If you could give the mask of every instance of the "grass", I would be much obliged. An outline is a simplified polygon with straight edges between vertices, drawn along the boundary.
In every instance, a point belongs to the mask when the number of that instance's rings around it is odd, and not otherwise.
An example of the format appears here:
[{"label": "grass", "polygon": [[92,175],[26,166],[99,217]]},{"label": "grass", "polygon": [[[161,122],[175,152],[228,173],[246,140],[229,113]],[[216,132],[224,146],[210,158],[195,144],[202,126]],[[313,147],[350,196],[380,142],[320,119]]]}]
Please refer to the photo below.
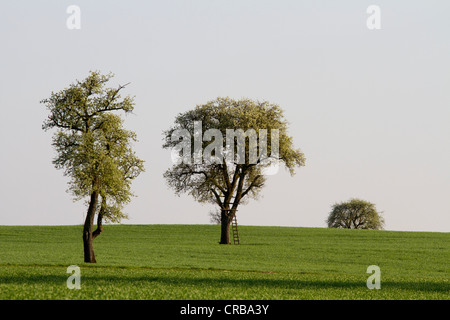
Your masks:
[{"label": "grass", "polygon": [[[450,300],[449,268],[450,254],[450,235],[446,233],[321,229],[317,228],[270,227],[240,226],[241,245],[219,246],[220,227],[211,225],[107,225],[103,234],[93,242],[98,264],[83,264],[81,233],[82,226],[0,226],[0,299],[228,299],[297,299],[391,299]],[[65,272],[70,264],[81,266],[81,290],[69,290],[66,286],[67,278],[71,275]],[[369,265],[378,265],[381,270],[381,290],[369,290],[365,284],[369,275],[366,271]]]}]

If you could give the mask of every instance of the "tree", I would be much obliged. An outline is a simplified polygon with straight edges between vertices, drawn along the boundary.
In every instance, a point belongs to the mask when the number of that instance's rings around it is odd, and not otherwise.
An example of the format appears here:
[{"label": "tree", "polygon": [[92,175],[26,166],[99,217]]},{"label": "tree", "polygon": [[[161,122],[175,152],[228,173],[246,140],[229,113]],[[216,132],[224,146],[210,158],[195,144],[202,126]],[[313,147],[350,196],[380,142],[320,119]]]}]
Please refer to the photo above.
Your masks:
[{"label": "tree", "polygon": [[216,210],[210,211],[209,212],[210,219],[210,223],[218,225],[222,224],[221,223],[221,210],[216,208]]},{"label": "tree", "polygon": [[173,150],[174,165],[163,174],[167,182],[177,195],[187,193],[200,203],[211,203],[220,207],[221,233],[220,244],[230,244],[230,224],[235,215],[239,205],[249,198],[257,198],[266,181],[266,170],[282,163],[293,176],[295,167],[304,165],[305,161],[303,153],[298,149],[294,148],[292,138],[287,133],[287,122],[280,107],[274,104],[246,99],[236,100],[221,97],[181,114],[176,117],[174,126],[164,132],[164,148]]},{"label": "tree", "polygon": [[[118,222],[123,218],[128,218],[122,211],[124,205],[130,201],[133,195],[131,191],[131,181],[135,178],[144,170],[143,161],[136,156],[131,147],[132,142],[136,141],[136,133],[123,129],[123,120],[117,112],[131,113],[134,107],[133,98],[127,96],[121,100],[120,91],[127,85],[121,85],[116,88],[105,88],[105,84],[114,76],[111,74],[103,75],[98,72],[90,72],[89,76],[83,81],[78,81],[67,88],[56,93],[52,92],[50,97],[41,101],[45,105],[49,112],[48,118],[44,121],[42,128],[46,131],[53,128],[57,129],[52,138],[52,144],[57,154],[53,161],[56,168],[64,170],[64,175],[70,177],[69,190],[74,196],[76,201],[86,198],[88,207],[83,229],[84,262],[96,263],[93,247],[93,240],[103,232],[103,220],[111,222]],[[93,230],[94,217],[97,213],[97,229]]]},{"label": "tree", "polygon": [[347,202],[337,203],[332,206],[332,210],[328,217],[327,222],[329,228],[367,229],[381,230],[384,225],[384,220],[381,215],[376,209],[375,205],[366,201],[358,199],[351,199]]}]

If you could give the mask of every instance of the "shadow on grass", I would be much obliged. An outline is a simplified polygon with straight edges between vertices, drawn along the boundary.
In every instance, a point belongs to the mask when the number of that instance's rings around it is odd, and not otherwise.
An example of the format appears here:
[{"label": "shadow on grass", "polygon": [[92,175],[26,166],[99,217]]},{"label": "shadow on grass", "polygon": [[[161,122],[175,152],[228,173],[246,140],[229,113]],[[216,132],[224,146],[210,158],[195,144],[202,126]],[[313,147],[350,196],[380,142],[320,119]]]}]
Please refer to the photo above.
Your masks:
[{"label": "shadow on grass", "polygon": [[[204,288],[213,287],[217,288],[228,287],[237,289],[242,288],[242,290],[263,288],[276,289],[289,289],[293,290],[298,289],[312,289],[316,290],[325,289],[357,289],[366,288],[365,281],[324,280],[314,279],[306,280],[284,279],[268,279],[264,278],[248,279],[233,279],[230,277],[196,277],[191,278],[183,276],[139,276],[99,275],[95,276],[89,275],[81,276],[83,283],[95,286],[102,286],[102,284],[106,284],[110,285],[115,283],[119,286],[127,287],[140,286],[152,286],[152,284],[171,286]],[[38,284],[52,286],[57,286],[64,285],[70,275],[66,275],[6,275],[0,276],[0,284],[5,285],[25,285]],[[450,293],[450,284],[444,283],[401,281],[382,281],[381,285],[384,290],[401,290],[446,293]]]}]

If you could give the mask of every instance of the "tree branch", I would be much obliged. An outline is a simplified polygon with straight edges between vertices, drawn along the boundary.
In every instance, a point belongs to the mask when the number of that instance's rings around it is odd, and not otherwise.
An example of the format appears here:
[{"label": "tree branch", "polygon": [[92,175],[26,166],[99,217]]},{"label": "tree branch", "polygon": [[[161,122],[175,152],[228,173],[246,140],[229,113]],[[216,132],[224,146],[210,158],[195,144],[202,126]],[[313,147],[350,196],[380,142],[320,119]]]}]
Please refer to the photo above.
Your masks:
[{"label": "tree branch", "polygon": [[95,231],[92,234],[93,240],[103,232],[103,227],[102,222],[103,216],[105,212],[106,202],[106,200],[103,196],[102,198],[102,202],[100,212],[98,213],[97,222],[97,227]]},{"label": "tree branch", "polygon": [[119,86],[114,92],[110,98],[106,100],[106,102],[103,108],[97,110],[90,115],[88,116],[91,117],[99,113],[107,111],[115,111],[124,109],[121,107],[113,108],[109,108],[109,107],[114,100],[115,100],[117,95],[118,95],[119,91],[126,87],[130,82],[124,85],[119,85]]},{"label": "tree branch", "polygon": [[216,199],[217,204],[222,208],[223,207],[223,203],[220,198],[220,197],[217,193],[213,188],[210,189],[214,195]]},{"label": "tree branch", "polygon": [[219,185],[215,179],[209,176],[208,175],[205,171],[193,171],[189,172],[185,172],[182,174],[203,174],[205,177],[205,179],[211,181],[214,185],[216,187],[223,193],[225,194],[226,192],[224,188]]},{"label": "tree branch", "polygon": [[256,186],[256,180],[260,178],[261,176],[262,175],[257,175],[253,180],[250,185],[242,194],[241,198],[243,198],[252,188]]}]

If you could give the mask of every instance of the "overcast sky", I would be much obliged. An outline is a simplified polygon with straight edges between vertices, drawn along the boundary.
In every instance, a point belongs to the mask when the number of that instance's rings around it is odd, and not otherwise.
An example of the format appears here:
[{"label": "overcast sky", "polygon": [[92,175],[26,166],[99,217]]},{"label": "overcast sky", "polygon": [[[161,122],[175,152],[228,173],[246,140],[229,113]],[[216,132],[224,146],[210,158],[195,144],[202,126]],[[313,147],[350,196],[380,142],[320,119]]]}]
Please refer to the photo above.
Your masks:
[{"label": "overcast sky", "polygon": [[[146,161],[146,171],[133,182],[133,189],[137,196],[125,209],[131,218],[122,222],[137,224],[208,224],[210,206],[202,206],[187,196],[177,197],[166,185],[161,174],[171,166],[170,151],[162,149],[162,131],[172,125],[176,115],[220,96],[257,99],[279,104],[285,111],[295,143],[305,154],[306,164],[292,177],[284,170],[269,178],[260,199],[239,208],[238,217],[239,224],[314,227],[324,227],[332,204],[356,197],[372,202],[383,213],[388,230],[449,232],[450,225],[450,1],[339,1],[231,0],[151,1],[2,1],[0,15],[0,89],[1,123],[0,132],[0,225],[53,225],[82,224],[86,209],[83,202],[73,203],[71,194],[66,193],[68,178],[52,166],[51,132],[45,132],[40,128],[48,113],[40,100],[87,76],[90,69],[116,74],[110,86],[132,82],[123,93],[136,96],[135,114],[126,117],[125,126],[137,133],[139,141],[135,146],[136,153]],[[381,30],[369,30],[366,23],[370,15],[366,11],[370,4],[380,7]],[[81,8],[81,29],[69,29],[66,24],[70,15],[65,11],[70,4]]]}]

